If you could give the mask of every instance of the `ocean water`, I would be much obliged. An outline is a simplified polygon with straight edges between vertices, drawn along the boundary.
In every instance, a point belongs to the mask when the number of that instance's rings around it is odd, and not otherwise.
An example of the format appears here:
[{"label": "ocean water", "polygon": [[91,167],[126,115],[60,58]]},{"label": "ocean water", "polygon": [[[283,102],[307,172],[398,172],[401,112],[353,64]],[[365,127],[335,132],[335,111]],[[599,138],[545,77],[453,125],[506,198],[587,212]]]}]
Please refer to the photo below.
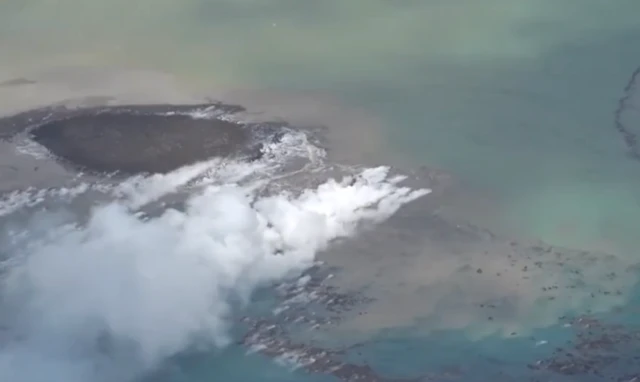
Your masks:
[{"label": "ocean water", "polygon": [[[56,103],[85,106],[125,103],[199,103],[207,99],[242,104],[249,112],[244,118],[285,121],[296,126],[327,126],[321,172],[340,163],[336,177],[380,165],[397,165],[418,190],[424,177],[433,192],[408,202],[396,192],[404,187],[382,178],[321,188],[297,173],[293,185],[284,181],[261,211],[242,198],[276,170],[236,167],[240,178],[227,179],[218,173],[216,160],[173,172],[168,183],[159,178],[131,179],[118,192],[109,180],[74,179],[28,139],[0,147],[3,235],[10,224],[29,239],[3,237],[3,253],[9,260],[27,256],[22,266],[6,265],[5,283],[13,285],[3,298],[4,334],[25,340],[1,347],[0,378],[15,381],[125,381],[137,378],[167,381],[292,381],[349,379],[279,364],[274,354],[245,354],[249,346],[233,344],[243,335],[237,315],[263,316],[262,304],[280,304],[249,292],[316,269],[312,262],[321,259],[337,270],[324,284],[373,299],[334,323],[298,328],[288,324],[286,337],[310,347],[347,349],[337,359],[371,367],[379,375],[395,378],[478,381],[520,380],[632,380],[638,371],[636,321],[640,168],[634,138],[640,127],[640,79],[633,76],[640,63],[640,3],[631,0],[570,2],[545,0],[363,1],[219,0],[151,1],[5,0],[0,7],[0,114],[6,115]],[[196,207],[138,222],[126,209],[154,204],[159,199],[184,192],[185,184],[201,184],[187,199]],[[271,260],[274,239],[260,219],[282,218],[278,236],[297,226],[302,239],[290,235],[287,260]],[[110,360],[91,346],[104,328],[125,339]],[[77,212],[98,195],[106,204],[94,212]],[[281,193],[287,188],[299,191],[303,184],[313,190],[303,199]],[[385,202],[363,213],[357,207],[368,205],[373,194]],[[325,220],[297,214],[318,208]],[[240,183],[230,192],[217,188],[220,183]],[[199,261],[215,263],[212,270],[194,265]],[[208,344],[207,351],[192,350],[201,340]],[[87,224],[71,229],[63,225],[78,220]],[[41,212],[41,202],[61,210]],[[42,167],[37,176],[25,169]]]}]

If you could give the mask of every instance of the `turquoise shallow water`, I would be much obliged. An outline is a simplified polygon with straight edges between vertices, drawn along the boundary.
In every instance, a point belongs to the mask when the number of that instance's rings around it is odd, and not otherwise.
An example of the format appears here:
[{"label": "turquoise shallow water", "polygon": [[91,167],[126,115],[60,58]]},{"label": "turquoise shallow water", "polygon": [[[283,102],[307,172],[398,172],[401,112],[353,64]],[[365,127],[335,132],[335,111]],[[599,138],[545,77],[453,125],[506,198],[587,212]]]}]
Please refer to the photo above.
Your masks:
[{"label": "turquoise shallow water", "polygon": [[[426,336],[417,329],[409,327],[382,331],[374,335],[365,342],[348,350],[343,358],[346,362],[369,365],[385,380],[483,381],[533,381],[548,380],[572,382],[579,381],[632,380],[638,371],[637,339],[638,335],[637,309],[625,308],[612,313],[594,315],[589,318],[575,320],[569,316],[561,317],[557,325],[535,330],[524,337],[514,333],[512,337],[490,336],[474,341],[455,330],[441,330]],[[217,353],[183,357],[171,363],[160,377],[155,376],[150,380],[162,382],[182,382],[215,380],[328,382],[340,380],[333,377],[307,373],[290,365],[274,363],[272,359],[256,354],[247,355],[245,347],[231,347]],[[640,296],[637,289],[630,306],[637,306]],[[544,367],[556,367],[550,371]]]},{"label": "turquoise shallow water", "polygon": [[230,348],[220,353],[206,355],[176,362],[160,377],[152,377],[151,380],[162,382],[184,382],[214,380],[262,381],[303,382],[335,382],[336,378],[319,375],[309,374],[301,370],[295,371],[290,367],[274,363],[272,359],[259,355],[246,355],[246,348]]},{"label": "turquoise shallow water", "polygon": [[[487,381],[531,381],[548,380],[572,382],[577,381],[629,380],[637,375],[638,358],[636,349],[638,328],[635,310],[622,310],[612,314],[608,313],[595,316],[604,326],[562,318],[558,324],[544,329],[538,329],[526,336],[515,335],[511,338],[492,336],[472,341],[458,331],[450,330],[435,332],[425,336],[414,328],[394,329],[380,332],[361,345],[351,348],[344,357],[346,361],[356,364],[368,364],[380,376],[386,380]],[[301,369],[295,370],[289,365],[274,363],[272,359],[256,354],[247,355],[245,347],[232,347],[216,353],[185,357],[172,362],[159,376],[154,376],[149,380],[161,382],[184,382],[214,380],[327,382],[340,380],[333,377],[307,373]],[[613,340],[604,346],[598,346],[604,337]],[[544,368],[556,362],[556,369],[550,371]],[[584,365],[592,365],[594,369],[585,371]],[[640,292],[632,300],[639,301]]]},{"label": "turquoise shallow water", "polygon": [[[537,238],[556,245],[613,253],[631,264],[638,261],[640,206],[640,163],[629,156],[622,137],[615,129],[615,111],[633,72],[640,64],[640,3],[631,0],[570,2],[522,0],[459,1],[290,1],[215,0],[163,1],[75,1],[9,0],[0,5],[0,81],[66,67],[119,67],[163,71],[176,77],[187,88],[203,92],[217,88],[308,95],[328,98],[346,108],[358,108],[382,126],[379,138],[389,151],[413,164],[437,167],[456,176],[465,187],[464,202],[443,206],[443,211],[488,228],[519,237]],[[569,336],[562,324],[533,334],[535,338],[467,340],[455,330],[419,338],[410,331],[364,347],[360,356],[384,374],[405,376],[445,368],[472,373],[461,380],[497,380],[498,376],[515,380],[528,373],[526,364],[545,357],[550,350]],[[213,380],[320,381],[331,378],[293,373],[260,356],[244,357],[241,349],[233,348],[224,353],[182,362],[186,371],[166,378],[172,382]],[[640,119],[630,119],[631,129],[640,127]],[[540,339],[550,342],[536,347]]]}]

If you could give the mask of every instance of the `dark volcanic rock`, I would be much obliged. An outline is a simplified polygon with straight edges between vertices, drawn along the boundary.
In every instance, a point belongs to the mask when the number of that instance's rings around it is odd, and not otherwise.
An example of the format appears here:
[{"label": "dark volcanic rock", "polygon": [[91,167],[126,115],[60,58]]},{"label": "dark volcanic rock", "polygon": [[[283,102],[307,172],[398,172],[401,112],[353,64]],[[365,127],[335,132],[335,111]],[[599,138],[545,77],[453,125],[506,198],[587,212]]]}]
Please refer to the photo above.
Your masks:
[{"label": "dark volcanic rock", "polygon": [[[85,170],[100,172],[118,172],[128,174],[145,172],[156,173],[165,173],[185,165],[215,157],[226,157],[256,159],[261,156],[261,142],[270,137],[277,139],[275,126],[268,126],[269,133],[265,136],[265,125],[235,123],[221,118],[244,110],[240,106],[215,104],[180,106],[164,105],[107,107],[76,109],[60,107],[35,110],[0,120],[0,138],[10,139],[17,134],[27,131],[32,139],[46,148],[63,162]],[[192,114],[206,110],[208,116],[195,118]]]},{"label": "dark volcanic rock", "polygon": [[220,120],[198,120],[182,115],[162,116],[150,115],[103,114],[82,116],[66,120],[52,122],[36,128],[32,133],[33,139],[44,146],[55,155],[68,161],[94,170],[108,172],[118,171],[129,172],[167,172],[195,161],[217,156],[225,157],[241,153],[250,155],[252,150],[246,147],[249,139],[248,133],[236,124]]},{"label": "dark volcanic rock", "polygon": [[237,124],[217,119],[195,119],[187,115],[173,114],[173,115],[116,113],[108,111],[77,116],[71,118],[49,122],[39,126],[31,132],[33,139],[44,146],[55,155],[70,162],[96,171],[133,173],[140,172],[167,172],[196,161],[214,157],[225,157],[235,155],[256,155],[255,148],[249,147],[250,141],[249,132]]}]

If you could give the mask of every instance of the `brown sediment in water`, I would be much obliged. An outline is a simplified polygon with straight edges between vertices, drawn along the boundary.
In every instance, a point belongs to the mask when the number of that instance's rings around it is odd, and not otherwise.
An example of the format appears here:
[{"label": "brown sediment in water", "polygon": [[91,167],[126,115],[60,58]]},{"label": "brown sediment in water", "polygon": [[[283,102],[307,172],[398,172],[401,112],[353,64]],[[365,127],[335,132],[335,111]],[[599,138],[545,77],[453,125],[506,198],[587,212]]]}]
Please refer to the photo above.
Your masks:
[{"label": "brown sediment in water", "polygon": [[[246,317],[242,320],[248,325],[247,333],[239,343],[253,348],[264,355],[291,361],[308,372],[330,374],[342,381],[368,381],[373,382],[443,380],[469,378],[471,370],[462,371],[458,369],[434,371],[416,377],[394,378],[379,374],[365,362],[349,361],[347,355],[352,352],[358,353],[358,348],[368,345],[368,340],[363,343],[323,345],[323,341],[299,341],[297,332],[315,332],[322,338],[322,331],[318,332],[320,325],[336,325],[350,312],[362,313],[373,300],[365,297],[366,293],[340,291],[332,287],[327,277],[315,278],[322,273],[312,271],[303,285],[295,282],[283,284],[276,289],[283,300],[281,307],[271,318],[254,318]],[[552,373],[567,376],[583,376],[590,375],[609,380],[623,382],[634,382],[640,379],[637,369],[640,365],[640,357],[634,351],[640,342],[640,333],[637,328],[628,325],[610,324],[591,316],[578,316],[574,318],[558,317],[555,325],[562,325],[575,336],[566,343],[556,343],[553,338],[549,339],[555,348],[549,350],[548,357],[541,359],[532,358],[528,365],[520,364],[520,371],[528,375],[524,380],[538,381],[541,373]],[[483,307],[490,313],[500,309],[497,301]],[[533,251],[541,253],[553,251],[551,247],[536,247]],[[541,287],[552,294],[557,293],[560,288],[556,286]],[[496,380],[514,380],[501,372],[505,379]],[[535,370],[534,374],[527,373],[526,369]],[[528,339],[536,342],[535,336]],[[481,354],[468,354],[472,357]],[[610,273],[609,278],[616,277]],[[298,296],[308,296],[302,299]]]},{"label": "brown sediment in water", "polygon": [[361,232],[357,238],[341,241],[319,256],[328,264],[342,270],[329,282],[342,290],[361,291],[373,301],[364,305],[359,313],[347,315],[340,322],[320,328],[329,336],[349,333],[350,337],[366,337],[381,330],[417,325],[424,336],[439,330],[462,330],[471,340],[496,335],[505,337],[526,336],[535,329],[558,325],[558,318],[570,312],[604,312],[624,304],[638,279],[638,274],[633,269],[634,263],[606,253],[575,250],[535,241],[517,240],[497,234],[459,219],[453,219],[439,212],[439,195],[434,193],[405,207],[388,220]]},{"label": "brown sediment in water", "polygon": [[[14,83],[16,79],[23,78],[33,82],[18,86],[0,86],[0,162],[5,165],[0,172],[0,191],[32,187],[60,187],[80,170],[86,174],[90,168],[74,165],[73,160],[80,161],[95,160],[91,165],[103,170],[126,170],[118,167],[123,163],[133,170],[163,170],[184,162],[188,156],[198,161],[212,152],[198,146],[192,154],[183,149],[185,141],[192,143],[202,137],[204,127],[199,133],[194,129],[184,137],[179,135],[180,147],[165,142],[159,137],[143,138],[146,127],[134,132],[122,129],[122,134],[131,134],[141,145],[137,150],[133,142],[114,149],[127,154],[146,155],[144,163],[109,159],[108,163],[98,155],[113,156],[106,145],[102,146],[95,137],[99,129],[90,126],[90,134],[80,131],[79,117],[72,128],[57,123],[56,130],[40,135],[42,142],[56,148],[58,160],[46,156],[40,145],[34,145],[24,132],[38,121],[54,121],[56,113],[66,119],[80,115],[90,109],[113,108],[131,105],[134,110],[169,112],[184,108],[188,110],[200,104],[242,105],[247,109],[232,111],[244,124],[290,124],[313,135],[326,150],[329,161],[346,164],[365,165],[394,164],[390,157],[391,152],[385,143],[383,123],[374,113],[346,105],[334,96],[315,91],[278,90],[251,88],[232,89],[221,87],[194,90],[167,73],[123,68],[83,66],[53,66],[45,71],[0,71],[0,81]],[[179,122],[175,117],[172,121],[159,123],[168,131],[177,131]],[[168,161],[161,165],[149,162],[158,156],[153,151],[162,151],[161,159]],[[88,138],[97,150],[94,154],[82,146]],[[112,136],[108,138],[110,147],[125,141]],[[159,142],[168,147],[147,147],[147,141],[154,145]],[[68,137],[61,135],[63,131],[70,133],[72,139],[62,144]],[[242,133],[232,137],[239,143],[243,140]],[[215,141],[213,134],[202,141]],[[72,160],[65,160],[63,156],[73,156]]]},{"label": "brown sediment in water", "polygon": [[[36,70],[0,72],[0,81],[12,81],[21,77],[35,82],[26,86],[10,86],[0,87],[0,118],[20,113],[30,118],[40,110],[45,112],[49,109],[81,109],[129,105],[144,106],[161,105],[178,107],[208,103],[216,103],[240,105],[247,109],[237,113],[240,119],[248,123],[284,122],[322,137],[321,145],[326,149],[329,159],[334,162],[359,165],[400,164],[402,155],[389,148],[386,136],[390,130],[376,112],[347,104],[336,96],[319,91],[306,91],[247,87],[243,88],[229,88],[222,86],[202,87],[197,90],[169,74],[155,71],[111,67],[75,66],[54,66],[40,72]],[[15,132],[6,126],[0,126],[0,139]]]}]

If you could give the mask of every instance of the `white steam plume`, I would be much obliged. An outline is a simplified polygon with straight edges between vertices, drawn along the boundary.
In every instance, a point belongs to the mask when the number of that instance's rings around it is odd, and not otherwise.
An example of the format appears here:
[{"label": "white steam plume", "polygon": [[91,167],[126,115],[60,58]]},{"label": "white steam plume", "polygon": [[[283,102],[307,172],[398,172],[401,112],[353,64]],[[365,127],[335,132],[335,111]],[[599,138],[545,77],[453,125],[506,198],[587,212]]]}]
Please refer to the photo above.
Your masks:
[{"label": "white steam plume", "polygon": [[[129,209],[133,205],[125,201],[107,203],[94,209],[87,223],[81,226],[51,224],[48,237],[33,242],[20,254],[13,254],[11,265],[5,265],[1,295],[0,318],[4,330],[0,332],[0,381],[29,382],[103,382],[128,381],[152,369],[168,357],[202,341],[219,347],[227,344],[231,298],[245,300],[257,286],[284,278],[311,265],[316,254],[336,238],[353,234],[357,224],[364,220],[377,221],[388,217],[404,204],[426,194],[429,190],[412,190],[398,185],[402,177],[388,177],[388,168],[369,169],[342,182],[330,181],[299,195],[285,194],[257,197],[249,187],[234,185],[210,185],[189,199],[183,211],[171,209],[154,218],[140,218]],[[159,179],[153,178],[144,185],[144,180],[136,179],[138,187],[127,192],[143,192],[147,195],[130,195],[134,205],[156,198],[167,191],[152,189]],[[180,184],[193,178],[202,168],[192,166],[173,174]]]}]

